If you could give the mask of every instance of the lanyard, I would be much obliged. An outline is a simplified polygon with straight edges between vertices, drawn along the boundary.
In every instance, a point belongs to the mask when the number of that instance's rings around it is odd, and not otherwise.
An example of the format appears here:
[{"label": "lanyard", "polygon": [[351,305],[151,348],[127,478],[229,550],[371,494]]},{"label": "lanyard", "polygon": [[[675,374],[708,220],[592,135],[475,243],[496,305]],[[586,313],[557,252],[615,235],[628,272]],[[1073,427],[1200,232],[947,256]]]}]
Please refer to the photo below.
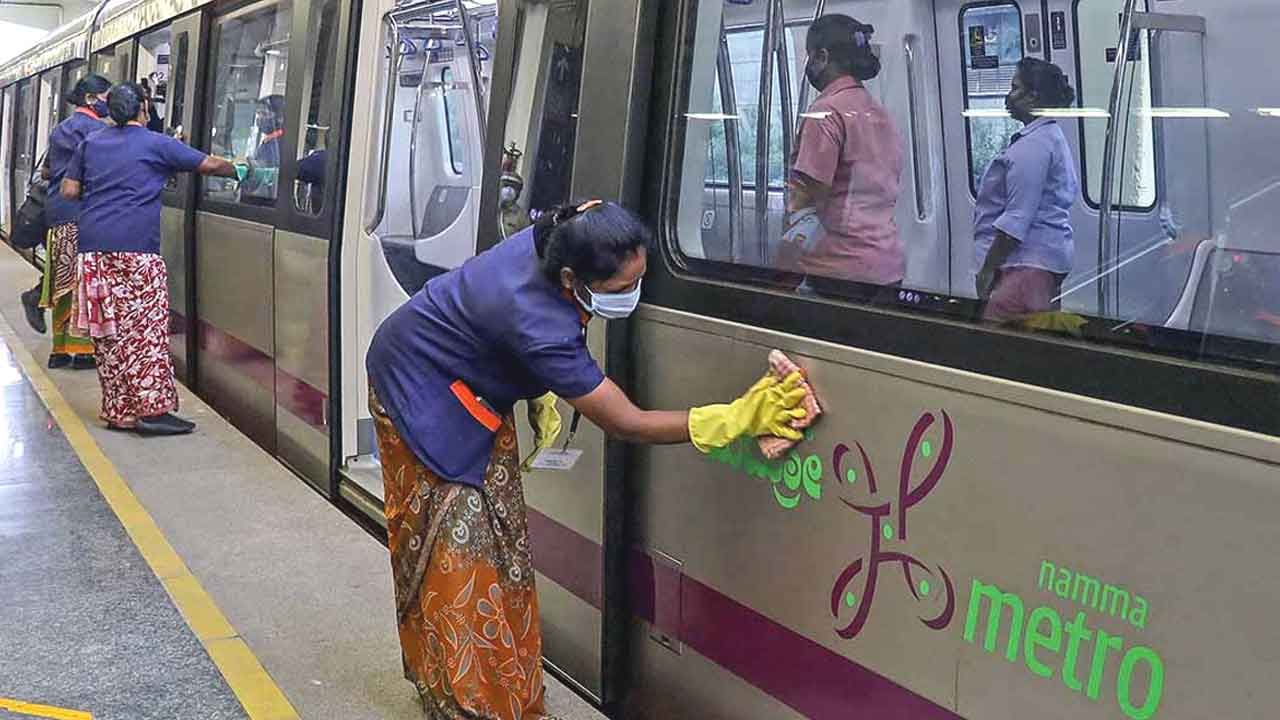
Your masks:
[{"label": "lanyard", "polygon": [[571,420],[569,434],[561,450],[566,452],[575,438],[582,416],[580,411],[575,409]]}]

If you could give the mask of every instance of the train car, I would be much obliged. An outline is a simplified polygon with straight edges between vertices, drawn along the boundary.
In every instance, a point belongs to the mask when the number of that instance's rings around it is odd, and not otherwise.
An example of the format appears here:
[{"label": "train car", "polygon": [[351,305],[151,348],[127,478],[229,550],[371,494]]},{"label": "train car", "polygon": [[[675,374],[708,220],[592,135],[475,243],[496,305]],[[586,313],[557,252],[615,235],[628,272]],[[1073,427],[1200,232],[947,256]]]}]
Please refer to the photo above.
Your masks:
[{"label": "train car", "polygon": [[[414,292],[562,201],[613,197],[645,214],[657,235],[640,311],[627,322],[591,322],[589,344],[608,372],[646,407],[677,408],[729,398],[764,371],[767,351],[780,348],[804,367],[828,411],[803,444],[776,462],[745,441],[706,457],[689,448],[627,447],[585,423],[573,442],[585,454],[570,471],[532,471],[525,479],[549,668],[614,717],[641,718],[1029,718],[1267,717],[1276,703],[1273,604],[1280,582],[1266,560],[1280,533],[1267,508],[1280,497],[1280,141],[1280,95],[1265,78],[1280,11],[1271,0],[369,0],[223,2],[112,0],[0,69],[0,230],[6,230],[60,107],[55,92],[90,67],[118,80],[148,76],[163,86],[165,128],[205,151],[241,159],[277,142],[279,163],[247,185],[181,178],[166,192],[164,246],[171,273],[173,348],[183,380],[355,520],[378,533],[382,493],[362,360],[379,321]],[[901,135],[903,167],[894,220],[906,251],[906,279],[890,290],[832,278],[801,278],[779,266],[790,158],[817,91],[806,86],[806,31],[815,18],[835,12],[869,23],[882,72],[866,83]],[[1018,62],[1028,56],[1058,64],[1078,95],[1072,106],[1044,110],[1065,131],[1080,189],[1070,212],[1076,250],[1055,311],[1007,324],[983,323],[975,285],[974,212],[982,176],[1020,128],[1003,107]]]}]

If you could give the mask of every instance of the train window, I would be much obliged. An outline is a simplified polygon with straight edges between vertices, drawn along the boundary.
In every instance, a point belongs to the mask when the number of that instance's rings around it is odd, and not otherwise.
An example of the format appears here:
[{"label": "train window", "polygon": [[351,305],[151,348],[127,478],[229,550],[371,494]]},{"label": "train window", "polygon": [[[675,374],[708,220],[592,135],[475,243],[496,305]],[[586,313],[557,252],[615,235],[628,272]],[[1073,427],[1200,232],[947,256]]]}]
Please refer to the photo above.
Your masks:
[{"label": "train window", "polygon": [[40,76],[39,85],[40,91],[39,106],[37,110],[36,151],[36,158],[42,157],[46,151],[49,137],[54,127],[59,121],[59,115],[62,104],[62,74],[60,69],[47,70]]},{"label": "train window", "polygon": [[[1135,66],[1123,91],[1131,100],[1132,113],[1123,124],[1124,134],[1120,141],[1117,164],[1117,183],[1114,188],[1112,202],[1128,208],[1153,208],[1157,201],[1156,180],[1155,123],[1150,110],[1153,106],[1150,38],[1147,33],[1134,31],[1128,60]],[[1077,55],[1080,96],[1084,107],[1108,108],[1114,78],[1117,47],[1118,25],[1125,3],[1121,0],[1076,0],[1075,15],[1079,47]],[[1103,163],[1107,124],[1084,123],[1082,156],[1085,196],[1094,207],[1100,205]],[[1139,9],[1145,9],[1145,2],[1138,2]]]},{"label": "train window", "polygon": [[[1078,150],[1065,131],[1075,123],[1057,117],[1022,125],[1003,106],[1025,51],[1019,3],[984,0],[959,7],[944,22],[902,27],[875,16],[862,17],[908,38],[906,53],[870,46],[882,63],[881,73],[857,95],[861,107],[840,109],[825,88],[818,107],[803,100],[805,17],[765,19],[767,3],[703,0],[692,7],[695,28],[684,51],[685,97],[677,98],[672,128],[681,145],[667,191],[672,266],[692,275],[780,290],[806,298],[908,307],[977,322],[1193,357],[1277,364],[1273,345],[1280,322],[1276,245],[1272,238],[1280,185],[1256,148],[1272,147],[1280,111],[1243,87],[1209,85],[1214,47],[1191,23],[1150,16],[1143,21],[1169,27],[1135,31],[1128,62],[1116,68],[1122,0],[1079,0],[1075,9],[1080,41],[1079,68],[1065,68],[1079,99],[1062,114],[1086,127]],[[790,58],[789,75],[774,71],[768,135],[756,137],[764,34],[785,27],[771,59]],[[1037,185],[1025,197],[1050,198],[1026,212],[1015,206],[1015,154],[1028,161],[1061,152],[1070,154],[1044,174],[1020,179]],[[1118,139],[1110,192],[1118,207],[1103,218],[1085,200],[1101,196],[1102,154],[1108,127]],[[851,160],[843,144],[805,151],[816,122],[829,122],[831,139],[866,132]],[[1233,155],[1239,178],[1209,155],[1238,130],[1258,139]],[[1006,151],[1011,159],[980,199],[974,185]],[[937,56],[912,51],[909,40],[939,30]],[[935,117],[935,106],[947,122],[959,115],[964,124],[913,123],[921,116]],[[1156,192],[1163,162],[1179,180]],[[1121,82],[1114,119],[1107,110],[1117,75]],[[757,160],[767,160],[768,184],[756,183]],[[950,206],[941,220],[919,209]],[[876,118],[854,126],[835,117]],[[939,78],[940,95],[923,79]],[[925,162],[909,165],[923,148]],[[1047,127],[1037,141],[1022,142]]]},{"label": "train window", "polygon": [[170,99],[168,131],[185,141],[186,133],[183,123],[186,102],[187,76],[189,57],[189,35],[186,31],[178,34],[176,45],[176,50],[174,54],[173,75],[169,90]]},{"label": "train window", "polygon": [[139,37],[137,46],[136,80],[151,92],[153,115],[150,126],[152,130],[163,132],[169,127],[169,84],[171,65],[170,29],[165,27]]},{"label": "train window", "polygon": [[449,96],[458,94],[453,78],[453,73],[451,68],[446,67],[441,70],[440,75],[441,98],[440,109],[440,118],[446,129],[442,136],[452,169],[456,174],[461,174],[465,168],[465,159],[462,134],[462,125],[463,119],[456,114],[460,111],[457,106],[458,98],[451,102]]},{"label": "train window", "polygon": [[[509,235],[525,227],[540,214],[570,200],[575,141],[577,134],[579,92],[583,70],[582,59],[587,1],[575,1],[527,6],[522,34],[517,45],[519,51],[508,113],[504,119],[506,150],[500,195],[499,228],[504,235]],[[544,40],[545,28],[563,27],[554,40]]]},{"label": "train window", "polygon": [[329,81],[335,76],[338,54],[335,41],[338,4],[336,0],[325,0],[312,5],[307,31],[308,56],[315,58],[304,81],[301,126],[304,130],[299,133],[298,162],[294,193],[295,208],[304,215],[319,216],[323,210],[324,202],[325,175],[328,164],[328,154],[340,100],[339,94]]},{"label": "train window", "polygon": [[36,104],[38,89],[31,79],[18,83],[15,104],[16,112],[14,122],[14,189],[17,206],[25,195],[27,185],[34,170],[34,151]]},{"label": "train window", "polygon": [[1006,115],[1004,103],[1018,64],[1024,56],[1021,15],[1017,4],[1011,2],[967,7],[961,12],[961,45],[963,52],[962,66],[965,82],[965,104],[968,139],[971,190],[976,196],[978,185],[990,164],[1004,149],[1021,124]]},{"label": "train window", "polygon": [[[763,29],[728,29],[726,36],[737,115],[733,120],[740,138],[751,140],[738,145],[744,188],[754,189],[756,181],[756,139],[760,116],[759,91]],[[781,191],[785,176],[786,160],[783,156],[783,125],[779,113],[771,113],[769,131],[768,176],[770,186]],[[712,122],[708,152],[712,158],[723,158],[720,164],[712,163],[707,179],[709,185],[728,183],[727,153],[724,122]],[[798,44],[802,47],[807,24],[792,24],[785,34],[786,54],[795,63]],[[722,116],[725,112],[718,82],[713,88],[714,116]],[[789,73],[792,97],[798,96],[802,74],[793,71]],[[773,107],[780,106],[781,88],[776,79],[771,90]]]},{"label": "train window", "polygon": [[285,2],[217,19],[213,34],[213,103],[206,144],[211,154],[231,159],[238,169],[239,181],[225,178],[205,178],[204,191],[207,198],[217,201],[259,206],[274,206],[277,197],[282,145],[285,128],[285,100],[291,19],[290,4]]},{"label": "train window", "polygon": [[[88,74],[88,65],[82,61],[78,61],[65,67],[63,85],[64,93],[68,92],[76,86],[76,84]],[[59,122],[68,118],[74,111],[74,107],[67,103],[63,102],[61,106],[61,111],[59,115]]]}]

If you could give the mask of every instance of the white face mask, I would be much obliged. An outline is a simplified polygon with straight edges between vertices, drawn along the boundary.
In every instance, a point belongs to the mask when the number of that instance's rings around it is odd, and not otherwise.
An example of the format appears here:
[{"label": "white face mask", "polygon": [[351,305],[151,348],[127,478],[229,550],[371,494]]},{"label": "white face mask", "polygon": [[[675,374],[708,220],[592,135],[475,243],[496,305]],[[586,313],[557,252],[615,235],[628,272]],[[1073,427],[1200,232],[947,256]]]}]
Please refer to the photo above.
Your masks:
[{"label": "white face mask", "polygon": [[583,286],[587,296],[584,300],[579,294],[578,299],[586,311],[605,319],[623,319],[631,315],[638,305],[641,297],[642,279],[637,281],[635,288],[630,291],[621,293],[596,293],[591,291],[589,287]]}]

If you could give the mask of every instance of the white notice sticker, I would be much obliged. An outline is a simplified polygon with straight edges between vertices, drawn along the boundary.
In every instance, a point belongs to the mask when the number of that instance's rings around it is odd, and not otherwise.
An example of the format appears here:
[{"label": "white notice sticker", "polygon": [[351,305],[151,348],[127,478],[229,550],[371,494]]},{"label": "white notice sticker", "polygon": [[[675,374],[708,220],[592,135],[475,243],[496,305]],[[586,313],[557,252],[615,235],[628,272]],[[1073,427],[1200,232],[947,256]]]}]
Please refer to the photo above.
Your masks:
[{"label": "white notice sticker", "polygon": [[536,456],[530,465],[531,469],[554,471],[569,471],[576,465],[583,453],[583,450],[573,449],[561,450],[545,449]]}]

